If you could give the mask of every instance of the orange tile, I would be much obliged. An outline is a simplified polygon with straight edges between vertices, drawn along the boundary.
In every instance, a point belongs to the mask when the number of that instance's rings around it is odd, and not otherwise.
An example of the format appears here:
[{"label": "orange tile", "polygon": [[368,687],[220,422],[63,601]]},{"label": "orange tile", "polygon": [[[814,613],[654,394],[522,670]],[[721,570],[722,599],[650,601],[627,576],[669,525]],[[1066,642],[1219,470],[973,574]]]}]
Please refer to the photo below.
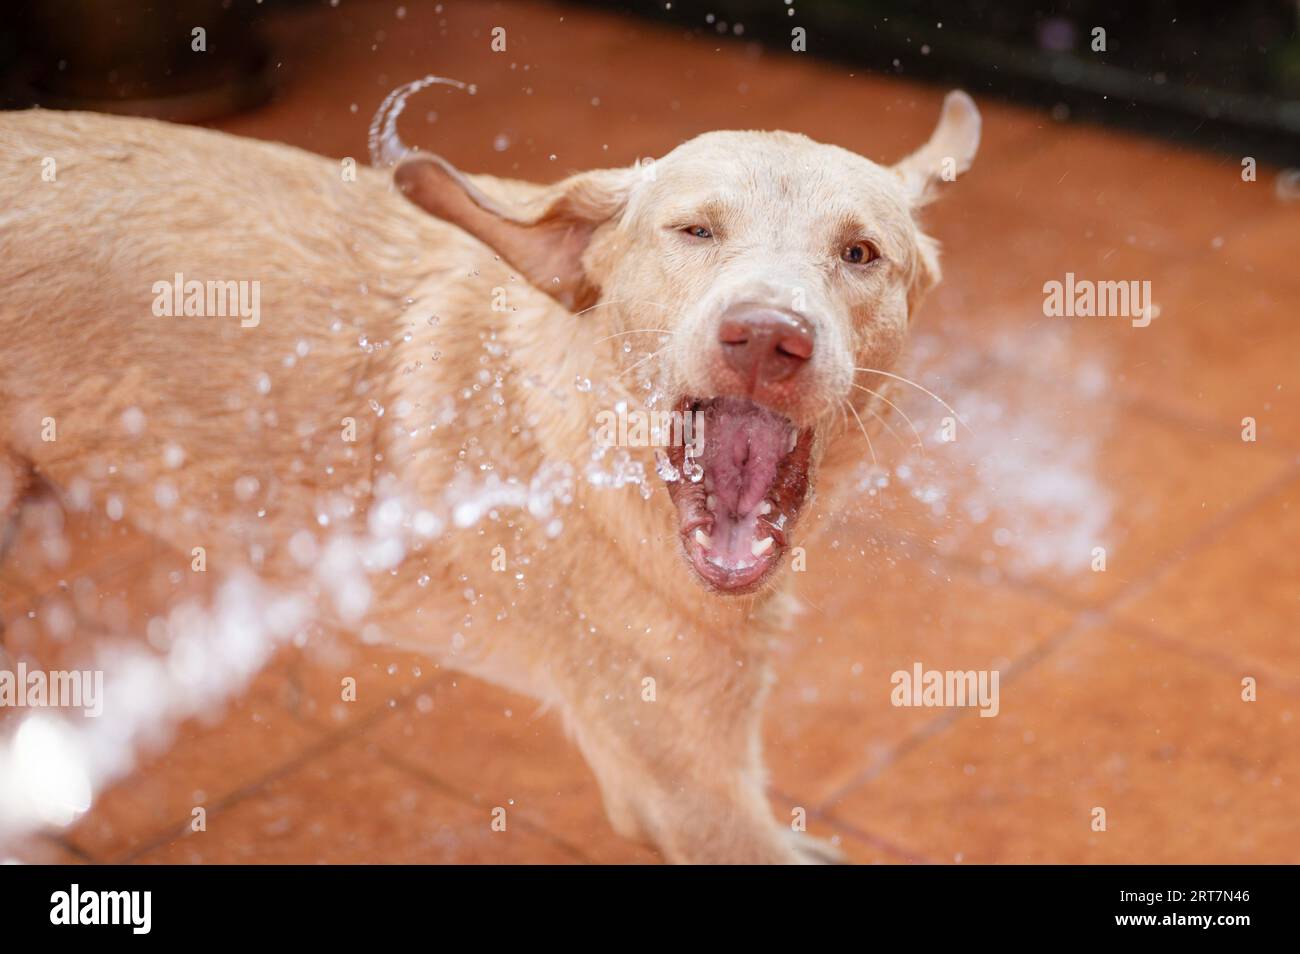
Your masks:
[{"label": "orange tile", "polygon": [[[27,504],[19,513],[19,531],[0,573],[0,619],[5,625],[5,646],[13,655],[21,655],[48,668],[65,668],[84,665],[94,652],[98,640],[108,633],[124,634],[130,629],[128,616],[135,602],[111,584],[120,580],[138,586],[142,567],[149,567],[155,558],[156,544],[150,535],[94,515],[65,512],[47,496]],[[142,638],[145,632],[142,619],[134,634]]]},{"label": "orange tile", "polygon": [[[797,798],[775,791],[770,798],[775,817],[780,824],[790,826],[793,838],[812,838],[821,844],[809,851],[810,858],[825,863],[868,865],[923,863],[924,859],[840,820],[831,820]],[[803,824],[803,829],[795,829],[798,824]]]},{"label": "orange tile", "polygon": [[808,577],[798,582],[810,609],[780,643],[776,667],[778,681],[766,708],[766,754],[775,787],[815,808],[834,792],[891,762],[901,745],[935,718],[933,711],[891,705],[891,675],[921,662],[926,669],[1004,669],[1036,649],[1069,624],[1070,615],[1047,600],[1006,587],[988,586],[972,573],[952,571],[931,558],[906,556],[863,548],[860,523],[830,534],[835,550],[808,552]]},{"label": "orange tile", "polygon": [[1296,637],[1300,616],[1300,558],[1295,545],[1300,536],[1300,479],[1292,479],[1220,532],[1217,537],[1170,568],[1153,585],[1119,608],[1117,615],[1220,662],[1239,677],[1253,674],[1272,689],[1281,681],[1300,691],[1300,641]]},{"label": "orange tile", "polygon": [[1075,216],[1050,196],[1014,201],[989,192],[974,175],[960,179],[921,215],[924,228],[942,243],[943,280],[917,314],[919,331],[941,330],[953,348],[980,348],[1011,356],[1029,372],[1036,368],[1039,346],[1052,350],[1077,349],[1075,338],[1085,338],[1098,358],[1149,345],[1154,327],[1135,328],[1131,318],[1080,318],[1045,315],[1045,283],[1066,280],[1067,273],[1092,281],[1151,281],[1152,298],[1159,304],[1169,284],[1161,277],[1173,264],[1169,254],[1119,221],[1095,221]]},{"label": "orange tile", "polygon": [[256,682],[246,697],[222,713],[216,713],[208,725],[196,720],[184,724],[170,739],[166,727],[160,726],[162,746],[153,754],[145,756],[133,773],[98,796],[92,810],[66,834],[70,843],[99,861],[121,859],[190,822],[194,808],[203,806],[213,813],[223,800],[299,759],[321,740],[321,735],[297,720],[274,701],[278,685],[274,669]]},{"label": "orange tile", "polygon": [[540,713],[537,702],[462,675],[453,676],[417,696],[414,702],[366,732],[365,738],[412,771],[435,781],[482,810],[500,804],[576,849],[586,859],[600,863],[650,862],[660,860],[655,852],[616,836],[606,818],[597,783],[575,747],[565,738],[557,716]]},{"label": "orange tile", "polygon": [[23,660],[30,667],[49,669],[80,668],[92,658],[94,642],[84,623],[76,615],[73,602],[68,592],[57,589],[42,596],[27,596],[15,604],[5,617],[3,644],[5,656],[12,661]]},{"label": "orange tile", "polygon": [[492,807],[471,805],[392,765],[363,744],[349,743],[274,779],[262,789],[209,816],[206,832],[188,832],[139,857],[140,863],[185,864],[358,864],[572,863],[574,857],[531,828],[506,805],[505,831],[492,831]]},{"label": "orange tile", "polygon": [[1100,229],[1113,229],[1133,236],[1138,243],[1171,256],[1190,255],[1208,265],[1213,241],[1220,238],[1226,240],[1256,218],[1271,214],[1278,205],[1265,184],[1242,182],[1240,160],[1194,150],[1164,141],[1087,125],[1059,125],[1046,146],[1005,169],[991,181],[1008,201],[1027,202],[1051,208],[1063,221],[1087,222]]},{"label": "orange tile", "polygon": [[[1104,163],[1080,168],[1070,164],[1072,188],[1055,191],[1042,182],[1007,173],[994,178],[995,191],[961,180],[948,197],[926,210],[926,224],[945,244],[945,279],[918,316],[918,331],[941,333],[951,351],[986,350],[1002,357],[1007,375],[1033,374],[1057,358],[1050,380],[1087,373],[1108,383],[1107,393],[1134,398],[1218,435],[1238,434],[1245,415],[1258,419],[1260,439],[1291,450],[1300,447],[1300,408],[1294,395],[1300,388],[1300,366],[1290,357],[1300,350],[1300,330],[1291,317],[1300,310],[1300,283],[1246,270],[1230,253],[1239,241],[1223,225],[1276,222],[1248,185],[1188,180],[1172,194],[1160,184],[1138,191],[1111,177]],[[1157,311],[1148,327],[1134,327],[1130,318],[1044,316],[1044,283],[1065,280],[1068,272],[1080,280],[1147,282]],[[1097,215],[1079,208],[1098,187],[1116,184],[1131,191],[1138,210],[1134,217]],[[1159,207],[1188,194],[1199,198],[1183,204],[1213,219],[1202,224],[1203,239],[1174,241],[1184,217],[1168,218]],[[1047,164],[1042,176],[1064,174],[1050,159],[1053,146],[1035,158]],[[1163,198],[1143,216],[1140,211],[1148,191]],[[1010,190],[1025,190],[1034,202],[1019,200]],[[1165,147],[1150,144],[1140,151],[1143,156]]]},{"label": "orange tile", "polygon": [[1210,270],[1190,264],[1169,270],[1152,291],[1162,311],[1149,328],[1141,350],[1131,349],[1117,358],[1117,368],[1127,375],[1123,388],[1153,406],[1167,408],[1230,438],[1241,440],[1244,417],[1256,419],[1258,446],[1286,454],[1300,450],[1300,347],[1300,327],[1294,319],[1300,312],[1300,285],[1288,286],[1224,266]]},{"label": "orange tile", "polygon": [[[1262,170],[1255,184],[1261,191],[1272,193],[1274,205],[1266,214],[1253,217],[1228,237],[1223,246],[1225,260],[1251,277],[1251,282],[1267,283],[1272,286],[1286,285],[1292,289],[1292,295],[1300,294],[1300,276],[1297,272],[1295,250],[1297,234],[1300,230],[1300,199],[1280,197],[1278,184],[1279,170]],[[1293,196],[1296,184],[1280,187]]]},{"label": "orange tile", "polygon": [[147,560],[153,555],[156,545],[154,538],[124,522],[115,522],[100,514],[65,511],[49,495],[35,497],[19,510],[17,535],[0,571],[4,577],[21,583],[29,590],[39,595],[90,573],[107,569],[119,572]]},{"label": "orange tile", "polygon": [[17,863],[23,864],[78,865],[87,863],[85,858],[58,839],[46,836],[34,836],[21,839],[16,843],[0,846],[0,864]]},{"label": "orange tile", "polygon": [[[1112,630],[1092,630],[1078,636],[1032,669],[1001,685],[1001,715],[985,719],[968,713],[830,808],[830,818],[867,818],[880,836],[940,862],[995,863],[1293,863],[1300,854],[1300,831],[1295,824],[1295,788],[1300,782],[1300,701],[1278,694],[1244,703],[1237,674]],[[1106,832],[1092,831],[1093,808],[1106,810]]]}]

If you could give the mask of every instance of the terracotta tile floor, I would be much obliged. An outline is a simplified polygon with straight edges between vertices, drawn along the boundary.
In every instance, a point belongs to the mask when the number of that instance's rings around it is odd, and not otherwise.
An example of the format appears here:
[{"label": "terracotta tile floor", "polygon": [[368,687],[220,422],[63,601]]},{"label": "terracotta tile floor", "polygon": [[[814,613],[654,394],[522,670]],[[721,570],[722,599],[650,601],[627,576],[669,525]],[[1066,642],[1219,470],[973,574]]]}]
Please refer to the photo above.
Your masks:
[{"label": "terracotta tile floor", "polygon": [[[799,588],[810,608],[781,646],[767,742],[776,814],[806,809],[810,826],[859,862],[1300,862],[1300,576],[1300,207],[1274,195],[1271,169],[1242,184],[1237,161],[1097,128],[1055,123],[1043,114],[984,100],[985,141],[974,170],[926,214],[946,250],[946,282],[925,306],[905,368],[955,406],[970,426],[953,444],[935,439],[943,409],[905,388],[895,398],[926,440],[922,455],[885,436],[875,448],[889,478],[862,485],[862,508],[836,525]],[[178,727],[72,829],[36,835],[7,850],[30,861],[251,862],[643,862],[658,856],[612,834],[591,776],[552,716],[532,702],[412,657],[322,630],[305,649],[287,648],[224,713]],[[406,115],[407,135],[472,171],[541,179],[663,152],[696,133],[718,127],[788,128],[891,161],[924,139],[943,90],[575,8],[529,4],[407,3],[400,19],[389,2],[295,11],[273,25],[284,84],[274,104],[217,125],[336,156],[364,156],[367,120],[388,89],[430,71],[478,83],[477,97],[431,92]],[[70,525],[71,551],[0,566],[0,603],[10,651],[57,659],[83,640],[140,632],[195,578],[166,547],[109,523]],[[1160,315],[1144,330],[1117,319],[1045,319],[1041,284],[1070,272],[1097,279],[1149,279]],[[1001,714],[891,707],[888,675],[919,660],[931,668],[1000,670]],[[27,541],[57,512],[39,508],[25,516]],[[488,32],[506,26],[511,52],[488,54]],[[358,679],[357,703],[338,702],[339,679]],[[489,829],[491,807],[510,806],[506,832]],[[1258,419],[1258,441],[1241,441],[1241,418]],[[193,806],[206,808],[206,832],[190,831]],[[1240,699],[1245,676],[1258,680],[1258,701]],[[1105,572],[1093,571],[1094,547],[1106,548]],[[1096,807],[1106,810],[1106,832],[1090,827]]]}]

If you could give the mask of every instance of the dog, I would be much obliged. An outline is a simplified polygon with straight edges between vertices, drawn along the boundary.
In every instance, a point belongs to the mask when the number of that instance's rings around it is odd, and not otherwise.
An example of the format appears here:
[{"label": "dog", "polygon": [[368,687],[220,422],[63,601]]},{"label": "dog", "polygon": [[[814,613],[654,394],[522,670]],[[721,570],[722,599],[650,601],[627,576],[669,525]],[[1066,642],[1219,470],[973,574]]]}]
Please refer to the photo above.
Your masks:
[{"label": "dog", "polygon": [[862,462],[861,419],[885,410],[883,392],[920,301],[939,279],[938,244],[921,230],[916,212],[974,160],[981,120],[970,97],[950,92],[930,141],[891,168],[792,132],[715,131],[688,140],[652,163],[576,173],[550,186],[464,174],[439,156],[400,148],[392,169],[362,167],[208,130],[82,113],[33,111],[0,117],[0,329],[0,518],[11,519],[38,483],[55,488],[66,507],[107,511],[188,553],[203,546],[210,570],[241,572],[316,598],[321,614],[553,705],[594,772],[613,828],[682,863],[793,863],[833,861],[833,849],[776,821],[766,799],[759,726],[770,675],[766,646],[793,618],[788,566]]}]

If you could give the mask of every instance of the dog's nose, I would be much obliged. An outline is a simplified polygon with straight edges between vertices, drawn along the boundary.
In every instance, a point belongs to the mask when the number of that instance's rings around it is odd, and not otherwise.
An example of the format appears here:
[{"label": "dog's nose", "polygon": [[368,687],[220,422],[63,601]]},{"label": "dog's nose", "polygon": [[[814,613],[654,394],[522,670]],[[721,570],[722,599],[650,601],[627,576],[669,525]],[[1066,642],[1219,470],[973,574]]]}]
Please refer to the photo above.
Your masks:
[{"label": "dog's nose", "polygon": [[751,304],[737,304],[723,314],[719,329],[719,343],[727,364],[751,387],[781,382],[796,374],[813,355],[814,335],[811,324],[801,316],[781,309]]}]

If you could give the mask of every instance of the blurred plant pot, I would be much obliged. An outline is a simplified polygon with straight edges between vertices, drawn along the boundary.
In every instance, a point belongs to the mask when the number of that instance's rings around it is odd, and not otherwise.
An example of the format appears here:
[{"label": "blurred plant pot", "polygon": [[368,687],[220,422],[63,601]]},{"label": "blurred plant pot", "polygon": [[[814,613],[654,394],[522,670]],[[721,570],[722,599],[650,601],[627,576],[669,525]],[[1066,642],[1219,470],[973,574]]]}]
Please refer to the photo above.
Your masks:
[{"label": "blurred plant pot", "polygon": [[26,86],[35,105],[148,116],[175,121],[199,121],[257,106],[268,98],[272,89],[269,57],[256,29],[253,0],[32,0],[25,5]]}]

